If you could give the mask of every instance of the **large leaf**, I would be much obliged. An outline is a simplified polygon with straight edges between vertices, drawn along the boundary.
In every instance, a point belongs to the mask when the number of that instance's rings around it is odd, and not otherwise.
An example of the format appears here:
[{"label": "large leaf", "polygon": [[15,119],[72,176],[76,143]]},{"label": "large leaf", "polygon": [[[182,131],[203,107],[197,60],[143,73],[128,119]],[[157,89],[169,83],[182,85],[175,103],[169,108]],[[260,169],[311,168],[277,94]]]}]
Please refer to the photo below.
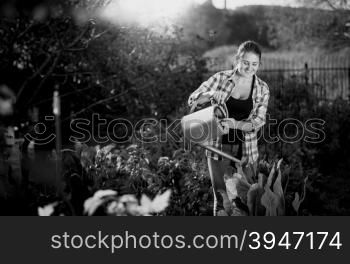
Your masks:
[{"label": "large leaf", "polygon": [[275,182],[273,186],[273,190],[274,194],[278,197],[279,203],[278,201],[277,211],[277,215],[284,215],[285,213],[285,202],[281,179],[282,179],[282,174],[279,166],[277,166],[278,168],[278,175]]},{"label": "large leaf", "polygon": [[285,166],[282,174],[282,179],[284,182],[284,193],[287,193],[288,183],[289,185],[289,178],[291,177],[289,177],[291,169],[291,167],[289,166]]},{"label": "large leaf", "polygon": [[281,164],[283,160],[283,158],[281,158],[277,163],[277,169],[280,169]]},{"label": "large leaf", "polygon": [[247,212],[241,209],[237,206],[235,202],[232,202],[233,207],[233,211],[231,215],[232,216],[247,216]]},{"label": "large leaf", "polygon": [[142,215],[147,215],[153,213],[159,213],[165,210],[169,204],[170,197],[171,193],[171,190],[167,190],[162,194],[158,195],[152,200],[145,195],[142,195],[142,197],[140,203],[140,207],[139,209]]},{"label": "large leaf", "polygon": [[262,196],[264,192],[264,190],[260,187],[258,183],[252,184],[247,194],[247,205],[249,209],[249,215],[254,216],[260,215],[264,215],[265,211],[260,202]]},{"label": "large leaf", "polygon": [[257,173],[255,167],[254,169],[254,165],[250,163],[246,164],[248,165],[242,167],[243,175],[244,173],[245,177],[250,184],[254,183],[254,179],[255,179],[257,175],[255,174]]},{"label": "large leaf", "polygon": [[38,207],[38,215],[41,216],[50,216],[54,213],[55,207],[58,203],[59,202],[55,202],[50,204],[49,204],[43,207]]},{"label": "large leaf", "polygon": [[166,209],[166,208],[169,204],[169,202],[171,194],[171,190],[168,190],[163,193],[164,194],[158,195],[153,199],[152,204],[152,212],[157,213],[158,213]]},{"label": "large leaf", "polygon": [[[277,164],[277,165],[274,163],[271,170],[266,184],[264,188],[265,192],[261,198],[261,203],[266,209],[266,214],[267,216],[271,216],[284,215],[285,208],[285,204],[283,191],[281,183],[281,175],[280,166],[282,162],[282,159],[280,159]],[[278,175],[273,185],[274,186],[272,186],[272,182],[273,182],[276,170],[276,167],[278,171]],[[271,186],[273,188],[273,192],[271,189]]]},{"label": "large leaf", "polygon": [[265,191],[261,198],[261,204],[266,208],[266,212],[265,215],[268,216],[277,216],[277,209],[279,205],[279,197],[273,192],[271,190],[268,186],[267,184],[264,189]]},{"label": "large leaf", "polygon": [[237,196],[238,195],[237,190],[237,182],[240,180],[237,178],[230,178],[225,181],[226,189],[228,196],[230,201],[233,201]]},{"label": "large leaf", "polygon": [[[222,200],[222,206],[223,206],[225,211],[228,215],[232,215],[233,211],[233,205],[228,196],[227,192],[224,191],[220,189],[217,191],[217,195],[221,195]],[[218,196],[217,198],[219,200],[221,200]]]},{"label": "large leaf", "polygon": [[301,204],[299,195],[296,191],[294,199],[292,203],[293,209],[298,213],[300,205]]},{"label": "large leaf", "polygon": [[306,186],[308,179],[308,177],[307,176],[304,180],[303,191],[302,198],[301,196],[300,198],[298,193],[295,193],[295,195],[294,199],[292,203],[292,205],[297,214],[299,213],[299,209],[301,204],[305,199],[306,193]]},{"label": "large leaf", "polygon": [[240,209],[236,204],[234,200],[238,197],[240,197],[240,199],[246,206],[247,202],[247,194],[250,187],[250,184],[246,182],[246,181],[240,174],[236,173],[235,173],[232,178],[230,178],[225,181],[227,194],[229,200],[232,204],[233,208],[232,216],[246,216],[247,214],[244,210]]},{"label": "large leaf", "polygon": [[89,216],[93,215],[98,208],[107,200],[107,198],[114,196],[118,193],[117,192],[113,190],[98,190],[93,196],[93,197],[88,198],[84,203],[84,212],[88,214]]},{"label": "large leaf", "polygon": [[265,181],[266,183],[266,176],[264,174],[260,173],[259,172],[258,179],[258,186],[259,184],[260,188],[263,188],[264,186]]},{"label": "large leaf", "polygon": [[248,192],[251,187],[252,186],[243,179],[238,179],[236,186],[237,194],[240,198],[244,204],[247,204],[247,198]]},{"label": "large leaf", "polygon": [[275,166],[276,164],[274,163],[271,170],[267,180],[267,182],[265,186],[265,188],[270,188],[272,184],[276,168],[275,170]]}]

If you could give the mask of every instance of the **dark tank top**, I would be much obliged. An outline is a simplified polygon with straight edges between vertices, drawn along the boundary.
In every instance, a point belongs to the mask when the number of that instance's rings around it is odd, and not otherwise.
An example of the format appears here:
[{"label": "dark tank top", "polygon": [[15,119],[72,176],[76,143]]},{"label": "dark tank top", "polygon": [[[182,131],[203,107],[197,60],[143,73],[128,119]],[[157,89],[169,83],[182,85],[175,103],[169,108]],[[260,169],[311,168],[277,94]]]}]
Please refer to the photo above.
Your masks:
[{"label": "dark tank top", "polygon": [[[252,93],[255,80],[255,76],[254,76],[252,81],[250,93],[247,99],[241,100],[243,99],[236,99],[231,96],[229,98],[226,102],[226,104],[228,112],[228,116],[229,118],[233,118],[238,121],[240,121],[248,118],[253,107]],[[222,138],[222,143],[225,144],[238,144],[243,142],[244,140],[243,134],[241,130],[235,129],[230,129],[228,134],[224,135]]]}]

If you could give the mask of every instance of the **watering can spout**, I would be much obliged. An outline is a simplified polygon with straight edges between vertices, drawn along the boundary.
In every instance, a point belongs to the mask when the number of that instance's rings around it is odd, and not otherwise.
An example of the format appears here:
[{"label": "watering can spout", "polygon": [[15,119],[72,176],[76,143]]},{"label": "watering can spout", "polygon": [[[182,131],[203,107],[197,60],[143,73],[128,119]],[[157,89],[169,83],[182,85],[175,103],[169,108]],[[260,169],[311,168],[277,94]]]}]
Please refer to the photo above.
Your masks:
[{"label": "watering can spout", "polygon": [[238,159],[233,156],[214,147],[209,145],[197,144],[200,146],[203,148],[204,148],[217,154],[218,155],[222,156],[222,157],[232,161],[236,163],[237,163],[241,164],[241,160]]}]

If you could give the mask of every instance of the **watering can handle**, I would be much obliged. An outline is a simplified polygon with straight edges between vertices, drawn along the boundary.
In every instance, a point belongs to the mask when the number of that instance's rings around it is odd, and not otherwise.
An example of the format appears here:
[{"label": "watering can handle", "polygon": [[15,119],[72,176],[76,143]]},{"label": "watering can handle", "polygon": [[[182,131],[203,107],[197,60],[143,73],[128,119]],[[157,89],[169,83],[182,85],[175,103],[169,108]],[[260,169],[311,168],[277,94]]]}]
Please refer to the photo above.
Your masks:
[{"label": "watering can handle", "polygon": [[[192,114],[194,112],[198,105],[198,102],[197,101],[195,102],[194,103],[191,107],[189,114]],[[217,105],[216,101],[212,98],[210,98],[210,101],[212,105]]]}]

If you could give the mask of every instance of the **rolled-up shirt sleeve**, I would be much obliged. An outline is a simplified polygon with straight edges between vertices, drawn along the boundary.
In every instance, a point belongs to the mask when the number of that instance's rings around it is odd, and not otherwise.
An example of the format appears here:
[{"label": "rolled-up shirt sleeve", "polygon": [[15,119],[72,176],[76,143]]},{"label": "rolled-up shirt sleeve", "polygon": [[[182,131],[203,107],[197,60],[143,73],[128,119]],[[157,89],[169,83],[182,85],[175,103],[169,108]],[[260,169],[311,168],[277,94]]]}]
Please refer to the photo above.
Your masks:
[{"label": "rolled-up shirt sleeve", "polygon": [[219,85],[219,79],[217,75],[218,74],[216,74],[212,76],[206,81],[201,84],[198,89],[195,90],[190,96],[188,100],[188,105],[191,107],[196,101],[203,93],[208,92],[213,90],[217,90]]},{"label": "rolled-up shirt sleeve", "polygon": [[251,121],[253,126],[254,131],[258,131],[266,122],[266,114],[269,100],[270,94],[268,86],[265,83],[265,87],[263,87],[263,92],[261,97],[258,103],[258,105],[256,109],[256,111],[252,117]]}]

